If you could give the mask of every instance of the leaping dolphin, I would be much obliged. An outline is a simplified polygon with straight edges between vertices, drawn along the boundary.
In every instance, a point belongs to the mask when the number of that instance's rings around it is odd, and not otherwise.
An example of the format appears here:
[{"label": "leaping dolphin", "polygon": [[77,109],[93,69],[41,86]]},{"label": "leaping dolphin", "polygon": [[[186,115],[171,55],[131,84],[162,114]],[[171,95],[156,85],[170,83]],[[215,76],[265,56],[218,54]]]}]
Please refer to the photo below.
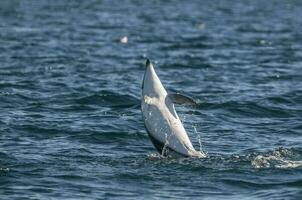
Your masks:
[{"label": "leaping dolphin", "polygon": [[145,127],[152,142],[156,149],[164,156],[175,153],[185,156],[190,157],[192,156],[197,157],[206,157],[205,153],[195,150],[176,112],[174,107],[174,103],[181,103],[179,104],[187,103],[191,104],[195,102],[190,98],[179,94],[169,95],[163,86],[155,71],[153,66],[147,58],[146,64],[146,68],[143,81],[142,89],[142,93],[141,110],[142,110]]}]

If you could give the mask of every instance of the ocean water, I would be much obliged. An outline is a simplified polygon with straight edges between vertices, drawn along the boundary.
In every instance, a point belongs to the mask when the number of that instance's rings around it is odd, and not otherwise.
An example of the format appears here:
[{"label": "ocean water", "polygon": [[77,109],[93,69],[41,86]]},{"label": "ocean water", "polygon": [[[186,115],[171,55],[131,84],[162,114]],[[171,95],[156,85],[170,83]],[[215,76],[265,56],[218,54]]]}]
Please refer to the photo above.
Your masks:
[{"label": "ocean water", "polygon": [[[302,199],[302,2],[297,0],[197,1],[156,0],[150,1],[92,1],[31,1],[5,0],[0,3],[0,199],[225,199]],[[151,59],[162,82],[169,91],[185,93],[198,101],[198,106],[177,106],[177,111],[196,149],[200,148],[207,152],[207,159],[187,158],[163,158],[156,152],[144,128],[140,107],[141,89],[146,57]]]}]

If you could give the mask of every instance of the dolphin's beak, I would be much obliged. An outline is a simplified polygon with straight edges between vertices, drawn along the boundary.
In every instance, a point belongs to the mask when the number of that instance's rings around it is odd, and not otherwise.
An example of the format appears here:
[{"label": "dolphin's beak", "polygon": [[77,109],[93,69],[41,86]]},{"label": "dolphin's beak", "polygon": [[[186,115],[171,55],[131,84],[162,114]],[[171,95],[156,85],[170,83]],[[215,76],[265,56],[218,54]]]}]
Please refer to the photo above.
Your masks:
[{"label": "dolphin's beak", "polygon": [[167,93],[166,92],[161,82],[156,73],[152,64],[148,58],[146,61],[146,66],[143,83],[142,85],[143,93],[146,94],[146,93],[150,96],[160,96],[160,94],[165,93]]},{"label": "dolphin's beak", "polygon": [[142,86],[142,91],[144,88],[145,81],[148,65],[149,67],[151,63],[149,59],[147,59],[146,62],[145,73],[144,74]]},{"label": "dolphin's beak", "polygon": [[149,67],[151,64],[150,60],[148,58],[146,61],[146,67]]},{"label": "dolphin's beak", "polygon": [[150,75],[147,73],[150,73],[150,69],[152,66],[152,64],[150,60],[148,58],[146,61],[146,66],[143,80],[142,89],[144,88],[145,81],[147,74]]},{"label": "dolphin's beak", "polygon": [[147,72],[149,74],[147,75],[153,78],[154,78],[154,76],[157,76],[154,70],[154,68],[150,60],[148,58],[146,61],[146,65],[145,74],[145,76]]}]

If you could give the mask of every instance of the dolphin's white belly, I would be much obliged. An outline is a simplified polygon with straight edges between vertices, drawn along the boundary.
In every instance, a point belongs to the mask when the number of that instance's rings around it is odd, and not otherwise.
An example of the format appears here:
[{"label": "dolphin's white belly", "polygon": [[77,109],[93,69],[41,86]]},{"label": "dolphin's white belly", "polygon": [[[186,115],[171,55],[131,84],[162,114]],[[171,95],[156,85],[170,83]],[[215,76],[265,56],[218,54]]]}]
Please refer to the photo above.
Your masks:
[{"label": "dolphin's white belly", "polygon": [[142,111],[144,116],[144,120],[146,127],[152,136],[157,140],[170,148],[175,151],[184,155],[191,156],[195,151],[180,120],[177,115],[173,107],[173,115],[165,105],[161,106],[162,102],[158,102],[154,104],[148,104],[142,101]]}]

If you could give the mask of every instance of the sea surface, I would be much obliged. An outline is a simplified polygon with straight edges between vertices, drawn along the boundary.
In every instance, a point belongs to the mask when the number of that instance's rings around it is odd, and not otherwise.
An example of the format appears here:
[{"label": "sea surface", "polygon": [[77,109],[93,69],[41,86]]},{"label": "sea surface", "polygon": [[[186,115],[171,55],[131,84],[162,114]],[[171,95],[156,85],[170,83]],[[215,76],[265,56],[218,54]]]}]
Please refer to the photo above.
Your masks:
[{"label": "sea surface", "polygon": [[[105,0],[74,1],[70,0],[52,1],[42,1],[0,0],[0,199],[203,199],[302,199],[302,0],[236,0],[232,1],[212,0],[197,1],[155,0],[146,1],[132,0],[119,1]],[[167,91],[183,93],[197,100],[198,106],[176,106],[177,111],[195,148],[207,152],[207,158],[166,158],[157,153],[145,130],[140,109],[141,87],[145,66],[146,58],[150,58]]]}]

